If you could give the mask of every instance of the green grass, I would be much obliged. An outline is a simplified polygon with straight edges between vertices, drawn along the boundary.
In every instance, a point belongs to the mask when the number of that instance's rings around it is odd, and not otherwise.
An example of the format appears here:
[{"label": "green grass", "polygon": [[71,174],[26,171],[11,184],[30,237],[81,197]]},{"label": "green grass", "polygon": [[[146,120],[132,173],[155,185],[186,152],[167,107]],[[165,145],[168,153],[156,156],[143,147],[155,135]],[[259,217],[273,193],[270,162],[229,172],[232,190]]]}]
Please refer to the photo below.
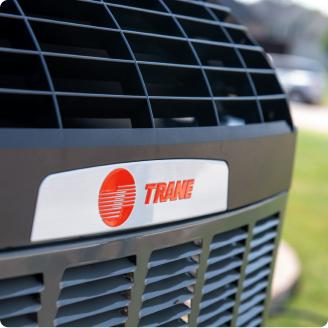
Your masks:
[{"label": "green grass", "polygon": [[[298,252],[302,265],[302,277],[298,292],[292,300],[287,305],[288,311],[278,316],[269,319],[267,323],[270,326],[320,326],[320,321],[311,319],[311,313],[316,314],[328,319],[328,135],[324,135],[306,132],[299,132],[298,147],[292,191],[290,195],[286,219],[284,224],[283,237]],[[296,314],[293,310],[302,310]],[[308,311],[308,316],[304,310]]]}]

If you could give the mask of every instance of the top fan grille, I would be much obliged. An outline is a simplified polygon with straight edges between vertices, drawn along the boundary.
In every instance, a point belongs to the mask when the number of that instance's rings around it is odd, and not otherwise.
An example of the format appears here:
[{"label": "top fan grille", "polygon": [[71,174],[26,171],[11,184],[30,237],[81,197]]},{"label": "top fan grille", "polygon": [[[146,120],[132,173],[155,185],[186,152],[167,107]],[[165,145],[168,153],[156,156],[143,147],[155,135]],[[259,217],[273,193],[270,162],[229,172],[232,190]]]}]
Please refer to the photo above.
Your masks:
[{"label": "top fan grille", "polygon": [[229,9],[225,6],[215,5],[200,1],[184,0],[22,0],[7,0],[0,8],[0,98],[1,102],[0,127],[43,128],[146,128],[239,125],[277,121],[285,121],[292,126],[286,98],[277,80],[275,73],[261,47],[255,44],[244,27],[231,21]]}]

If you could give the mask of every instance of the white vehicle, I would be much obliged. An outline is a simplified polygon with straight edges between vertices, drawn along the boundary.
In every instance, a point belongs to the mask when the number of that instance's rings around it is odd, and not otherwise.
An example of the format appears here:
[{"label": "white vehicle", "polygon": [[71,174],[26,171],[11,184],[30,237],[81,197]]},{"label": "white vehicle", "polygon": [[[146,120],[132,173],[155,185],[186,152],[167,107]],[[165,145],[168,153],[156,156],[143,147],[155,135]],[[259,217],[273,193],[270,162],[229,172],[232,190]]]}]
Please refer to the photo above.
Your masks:
[{"label": "white vehicle", "polygon": [[274,66],[276,67],[278,77],[282,85],[289,97],[292,101],[304,102],[313,104],[320,103],[323,97],[325,89],[325,67],[318,62],[314,60],[302,57],[287,55],[271,54],[271,58]]}]

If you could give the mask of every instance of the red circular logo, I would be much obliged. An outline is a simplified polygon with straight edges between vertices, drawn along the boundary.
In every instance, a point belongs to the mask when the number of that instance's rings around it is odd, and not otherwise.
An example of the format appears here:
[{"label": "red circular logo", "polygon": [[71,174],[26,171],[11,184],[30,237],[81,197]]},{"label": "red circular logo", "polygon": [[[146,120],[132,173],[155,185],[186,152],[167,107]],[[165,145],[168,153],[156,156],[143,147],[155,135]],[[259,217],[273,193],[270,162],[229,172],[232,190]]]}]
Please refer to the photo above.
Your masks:
[{"label": "red circular logo", "polygon": [[122,225],[130,216],[134,208],[136,197],[136,187],[134,178],[128,170],[120,168],[114,170],[107,176],[102,185],[99,193],[98,206],[100,215],[105,224],[112,227],[116,227]]}]

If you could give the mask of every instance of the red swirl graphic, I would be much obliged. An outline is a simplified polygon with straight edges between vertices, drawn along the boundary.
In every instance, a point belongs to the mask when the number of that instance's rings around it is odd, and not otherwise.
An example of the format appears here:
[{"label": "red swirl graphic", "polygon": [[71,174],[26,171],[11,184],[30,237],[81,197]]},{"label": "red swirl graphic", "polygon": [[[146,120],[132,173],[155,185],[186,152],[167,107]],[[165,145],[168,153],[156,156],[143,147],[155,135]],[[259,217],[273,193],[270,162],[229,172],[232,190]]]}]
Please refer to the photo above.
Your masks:
[{"label": "red swirl graphic", "polygon": [[134,208],[136,197],[136,187],[134,178],[128,170],[120,168],[114,170],[107,176],[102,185],[99,193],[98,204],[100,216],[105,224],[111,227],[118,227],[128,220]]}]

